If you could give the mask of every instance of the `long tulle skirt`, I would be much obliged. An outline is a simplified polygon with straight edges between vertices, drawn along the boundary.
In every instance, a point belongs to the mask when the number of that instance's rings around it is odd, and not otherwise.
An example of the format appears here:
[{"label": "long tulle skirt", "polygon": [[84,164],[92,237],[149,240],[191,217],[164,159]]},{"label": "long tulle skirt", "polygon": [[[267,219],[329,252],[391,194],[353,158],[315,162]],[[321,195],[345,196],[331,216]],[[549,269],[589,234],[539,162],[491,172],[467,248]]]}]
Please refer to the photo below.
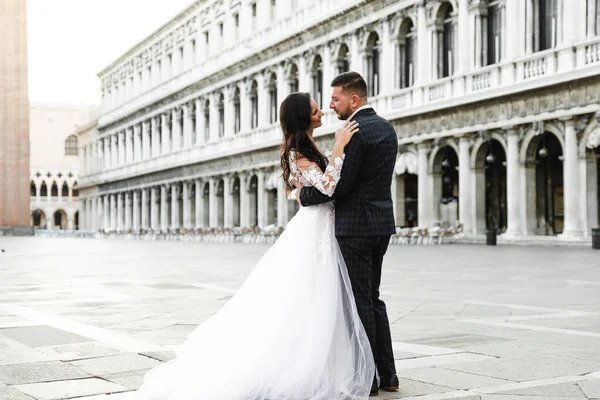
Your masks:
[{"label": "long tulle skirt", "polygon": [[135,396],[141,399],[169,400],[367,400],[375,372],[374,361],[366,334],[358,316],[347,271],[334,234],[334,214],[331,204],[301,208],[278,240],[260,260],[237,293],[219,312],[198,327],[176,351],[176,359],[155,368],[147,373],[143,385]]}]

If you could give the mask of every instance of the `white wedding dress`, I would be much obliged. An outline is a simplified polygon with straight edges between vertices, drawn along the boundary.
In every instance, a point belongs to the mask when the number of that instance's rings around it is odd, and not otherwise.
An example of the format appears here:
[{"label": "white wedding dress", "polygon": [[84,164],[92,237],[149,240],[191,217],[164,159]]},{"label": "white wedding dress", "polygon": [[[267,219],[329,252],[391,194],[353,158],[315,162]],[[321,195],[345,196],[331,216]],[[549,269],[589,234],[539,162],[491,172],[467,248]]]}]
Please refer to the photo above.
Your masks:
[{"label": "white wedding dress", "polygon": [[[147,400],[350,400],[367,399],[375,372],[374,361],[366,334],[358,316],[347,271],[335,237],[333,203],[318,206],[302,207],[289,223],[281,236],[257,264],[235,296],[226,303],[219,312],[198,327],[176,351],[176,359],[156,367],[147,373],[136,398]],[[292,157],[291,176],[306,186],[314,186],[331,196],[339,178],[343,162],[341,158],[334,160],[323,174],[316,163],[296,162]]]}]

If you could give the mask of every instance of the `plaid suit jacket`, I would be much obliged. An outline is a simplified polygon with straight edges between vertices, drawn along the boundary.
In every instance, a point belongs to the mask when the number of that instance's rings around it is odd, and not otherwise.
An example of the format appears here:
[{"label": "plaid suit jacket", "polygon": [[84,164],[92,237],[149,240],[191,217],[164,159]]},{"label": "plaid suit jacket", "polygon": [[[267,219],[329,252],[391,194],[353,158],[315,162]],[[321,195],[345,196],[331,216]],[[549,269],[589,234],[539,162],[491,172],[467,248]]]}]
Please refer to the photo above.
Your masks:
[{"label": "plaid suit jacket", "polygon": [[300,199],[303,206],[308,206],[320,204],[335,200],[336,222],[335,220],[336,236],[387,236],[395,233],[395,223],[391,193],[391,185],[398,147],[398,140],[395,130],[389,122],[377,115],[371,107],[357,112],[353,119],[359,123],[359,131],[345,148],[345,159],[339,181],[332,197],[327,196],[314,187],[305,187],[301,190]]}]

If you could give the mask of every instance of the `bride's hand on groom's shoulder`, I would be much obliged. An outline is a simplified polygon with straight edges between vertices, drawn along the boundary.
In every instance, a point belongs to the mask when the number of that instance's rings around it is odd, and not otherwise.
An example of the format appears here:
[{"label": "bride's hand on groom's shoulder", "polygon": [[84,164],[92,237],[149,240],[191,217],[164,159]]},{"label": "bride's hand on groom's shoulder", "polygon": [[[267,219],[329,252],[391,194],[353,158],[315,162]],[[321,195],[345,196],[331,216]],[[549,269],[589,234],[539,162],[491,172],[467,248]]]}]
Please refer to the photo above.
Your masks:
[{"label": "bride's hand on groom's shoulder", "polygon": [[356,121],[347,121],[336,131],[335,136],[336,144],[341,145],[339,146],[345,147],[356,133],[359,131],[358,122]]}]

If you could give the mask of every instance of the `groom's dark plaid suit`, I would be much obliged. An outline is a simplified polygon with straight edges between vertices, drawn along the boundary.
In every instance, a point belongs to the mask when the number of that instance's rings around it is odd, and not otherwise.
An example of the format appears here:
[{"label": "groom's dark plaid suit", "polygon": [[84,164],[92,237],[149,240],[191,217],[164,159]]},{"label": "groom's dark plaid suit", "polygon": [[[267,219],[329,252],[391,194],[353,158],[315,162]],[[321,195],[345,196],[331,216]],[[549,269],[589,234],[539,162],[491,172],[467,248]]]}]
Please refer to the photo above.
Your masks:
[{"label": "groom's dark plaid suit", "polygon": [[336,236],[346,263],[354,294],[358,311],[370,341],[380,378],[388,379],[396,372],[395,368],[389,324],[385,303],[379,299],[379,290],[383,257],[387,249],[390,237],[395,231],[391,185],[398,147],[396,132],[388,121],[378,116],[372,108],[366,108],[357,112],[352,119],[359,123],[359,131],[345,148],[346,157],[342,168],[341,177],[332,197],[326,196],[313,187],[305,187],[301,190],[300,199],[303,206],[310,206],[335,200],[335,222]]}]

